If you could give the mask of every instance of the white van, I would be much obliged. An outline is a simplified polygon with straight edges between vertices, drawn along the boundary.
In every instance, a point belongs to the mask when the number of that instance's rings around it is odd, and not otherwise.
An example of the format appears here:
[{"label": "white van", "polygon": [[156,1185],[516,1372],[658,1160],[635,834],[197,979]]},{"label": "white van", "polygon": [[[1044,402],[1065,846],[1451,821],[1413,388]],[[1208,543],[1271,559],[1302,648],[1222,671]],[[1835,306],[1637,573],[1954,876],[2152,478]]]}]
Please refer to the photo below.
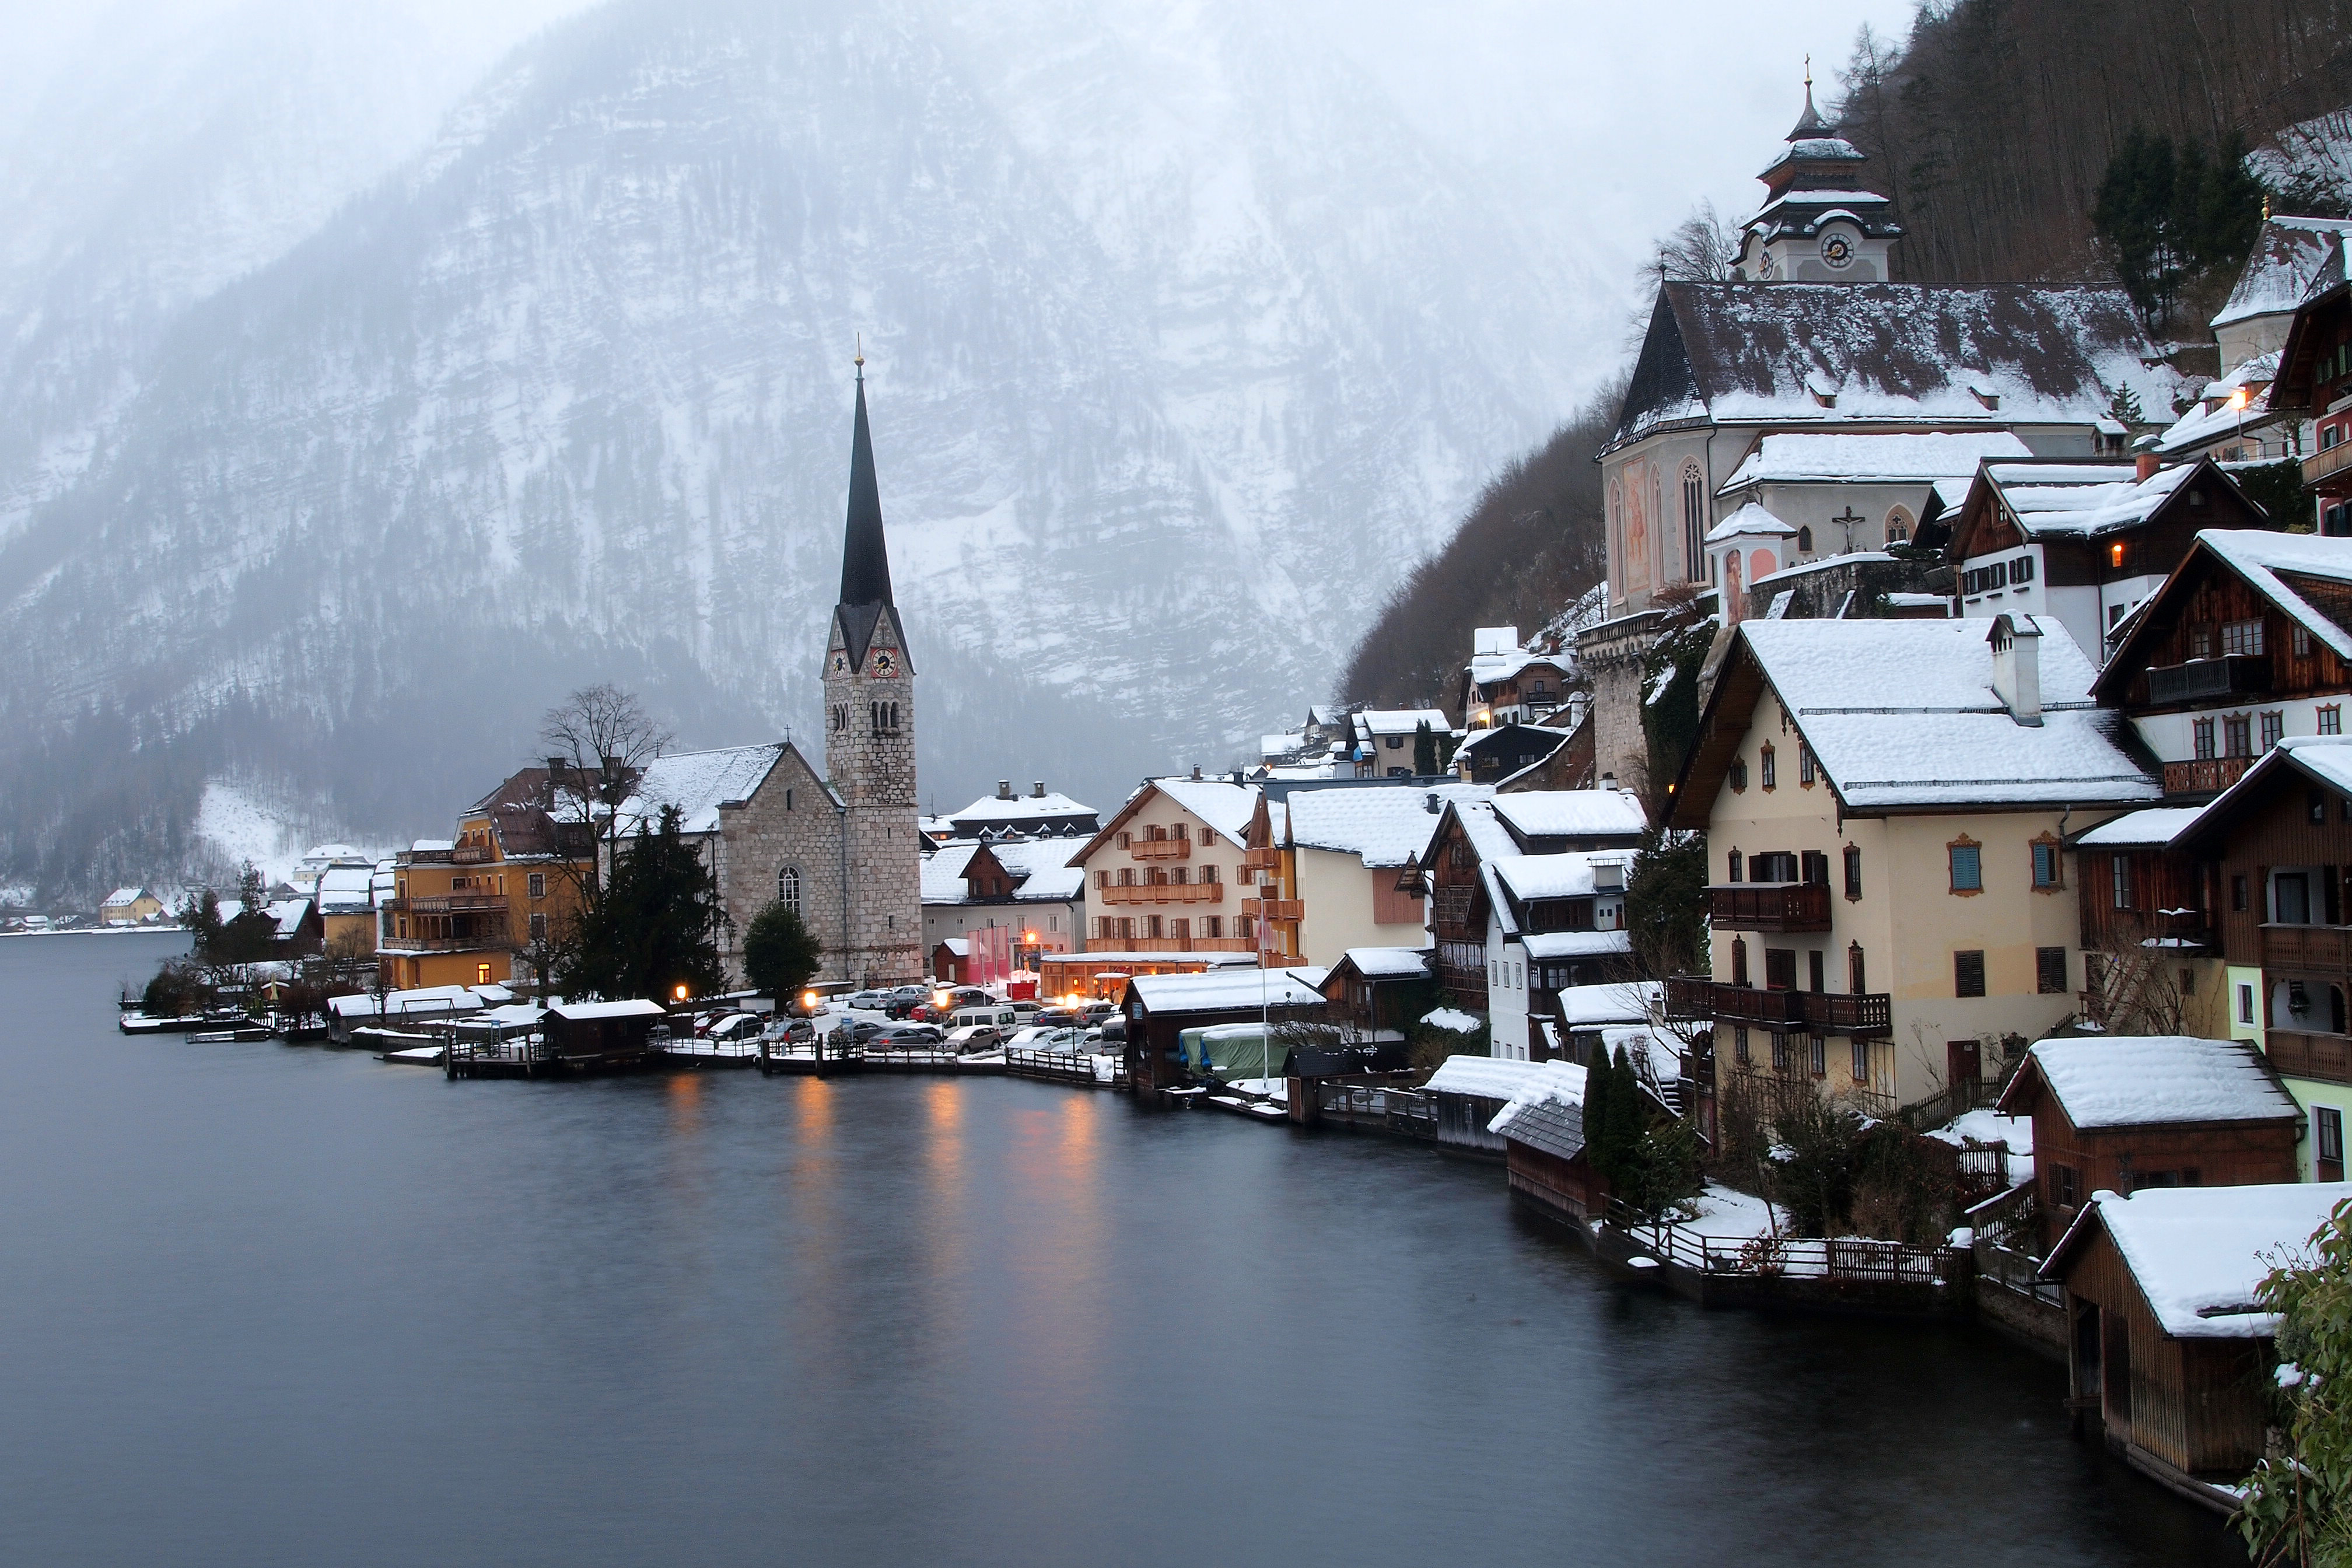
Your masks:
[{"label": "white van", "polygon": [[951,1026],[956,1028],[982,1026],[1008,1029],[1015,1026],[1018,1015],[1009,1004],[992,1003],[981,1005],[972,1005],[956,1009],[952,1015]]}]

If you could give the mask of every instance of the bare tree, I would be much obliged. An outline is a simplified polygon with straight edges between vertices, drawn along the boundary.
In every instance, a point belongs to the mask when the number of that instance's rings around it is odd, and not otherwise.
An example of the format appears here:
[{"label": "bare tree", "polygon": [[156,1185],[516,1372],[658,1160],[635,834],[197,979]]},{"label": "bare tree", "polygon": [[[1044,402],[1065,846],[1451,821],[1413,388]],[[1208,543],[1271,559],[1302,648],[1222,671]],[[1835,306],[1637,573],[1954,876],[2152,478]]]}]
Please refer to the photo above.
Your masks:
[{"label": "bare tree", "polygon": [[560,827],[568,821],[587,826],[593,850],[583,865],[564,855],[553,863],[556,873],[572,885],[583,912],[597,906],[601,870],[622,827],[618,807],[634,793],[646,763],[663,752],[674,737],[647,715],[635,695],[604,682],[577,691],[544,715],[541,732],[543,752],[556,775],[550,778],[551,811]]},{"label": "bare tree", "polygon": [[1738,249],[1735,237],[1710,200],[1700,202],[1660,243],[1657,267],[1662,280],[1694,282],[1723,282],[1731,280]]},{"label": "bare tree", "polygon": [[2135,944],[2086,952],[2083,1013],[2087,1020],[2112,1035],[2203,1035],[2211,1031],[2214,997],[2195,993],[2193,966],[2179,949]]}]

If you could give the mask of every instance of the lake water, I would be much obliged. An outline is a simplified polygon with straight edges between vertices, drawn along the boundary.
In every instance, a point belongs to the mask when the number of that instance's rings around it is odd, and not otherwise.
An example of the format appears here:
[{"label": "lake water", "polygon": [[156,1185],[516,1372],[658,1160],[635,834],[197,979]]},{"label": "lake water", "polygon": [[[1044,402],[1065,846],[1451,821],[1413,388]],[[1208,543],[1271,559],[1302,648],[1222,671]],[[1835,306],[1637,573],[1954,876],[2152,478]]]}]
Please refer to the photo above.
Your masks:
[{"label": "lake water", "polygon": [[122,1037],[112,1027],[115,983],[144,976],[176,938],[0,939],[0,1562],[26,1564],[1158,1563],[2213,1563],[2242,1562],[2218,1521],[2065,1435],[2060,1369],[1983,1332],[1708,1311],[1613,1281],[1564,1234],[1514,1211],[1498,1169],[1361,1135],[1298,1133],[1209,1114],[1148,1114],[1120,1097],[1007,1080],[798,1079],[735,1073],[569,1083],[462,1082],[326,1048]]}]

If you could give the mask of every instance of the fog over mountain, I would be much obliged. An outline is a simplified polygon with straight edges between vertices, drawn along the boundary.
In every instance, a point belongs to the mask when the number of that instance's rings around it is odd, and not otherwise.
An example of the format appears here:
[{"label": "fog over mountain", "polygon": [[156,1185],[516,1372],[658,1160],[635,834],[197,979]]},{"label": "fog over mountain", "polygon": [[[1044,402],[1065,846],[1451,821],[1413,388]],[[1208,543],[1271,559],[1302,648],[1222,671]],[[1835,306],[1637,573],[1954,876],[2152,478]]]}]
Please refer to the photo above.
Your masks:
[{"label": "fog over mountain", "polygon": [[363,839],[426,833],[531,750],[537,714],[569,688],[602,678],[638,686],[691,744],[814,731],[816,643],[836,584],[853,334],[863,331],[898,588],[920,670],[923,787],[948,807],[1009,773],[1112,805],[1144,770],[1227,762],[1329,682],[1368,614],[1498,463],[1543,434],[1614,362],[1628,288],[1622,253],[1566,246],[1474,146],[1443,137],[1312,16],[1234,1],[818,5],[792,0],[617,0],[527,37],[440,119],[451,76],[505,39],[479,26],[446,48],[416,16],[371,32],[290,6],[243,6],[207,28],[204,58],[113,50],[117,79],[61,68],[5,126],[12,201],[26,214],[0,251],[0,627],[18,654],[0,678],[1,878],[76,888],[168,875],[203,858],[189,825],[207,781],[228,780]]}]

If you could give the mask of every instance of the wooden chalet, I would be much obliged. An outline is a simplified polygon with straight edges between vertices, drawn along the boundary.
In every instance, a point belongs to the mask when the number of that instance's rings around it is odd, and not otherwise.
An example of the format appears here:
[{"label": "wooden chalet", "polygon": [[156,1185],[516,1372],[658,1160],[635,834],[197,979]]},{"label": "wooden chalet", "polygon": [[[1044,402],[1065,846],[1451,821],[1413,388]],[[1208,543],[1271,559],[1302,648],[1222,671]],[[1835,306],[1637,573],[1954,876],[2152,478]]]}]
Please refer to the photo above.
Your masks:
[{"label": "wooden chalet", "polygon": [[1455,770],[1465,782],[1506,788],[1575,788],[1588,782],[1591,764],[1590,727],[1580,724],[1574,730],[1511,722],[1471,732],[1454,754]]},{"label": "wooden chalet", "polygon": [[2352,1104],[2352,738],[2289,739],[2274,749],[2179,835],[2180,852],[2196,859],[2214,891],[2215,931],[2227,977],[2224,1002],[2229,1033],[2257,1041],[2311,1122],[2303,1154],[2306,1174],[2324,1182],[2345,1177],[2344,1123]]},{"label": "wooden chalet", "polygon": [[2254,1184],[2294,1181],[2301,1113],[2260,1052],[2247,1042],[2173,1036],[2046,1039],[2034,1045],[1997,1103],[2001,1115],[2031,1117],[2034,1129],[2035,1181],[2045,1243],[2055,1242],[2096,1192],[2128,1194],[2147,1188]]},{"label": "wooden chalet", "polygon": [[2312,496],[2323,535],[2352,534],[2352,406],[2346,395],[2352,392],[2352,256],[2340,237],[2336,240],[2287,330],[2275,380],[2269,392],[2273,413],[2296,415],[2315,420],[2317,448],[2301,460],[2304,483]]},{"label": "wooden chalet", "polygon": [[668,1016],[666,1009],[658,1003],[642,998],[614,1002],[561,1004],[548,1008],[540,1023],[551,1061],[559,1068],[580,1072],[623,1070],[652,1062],[659,1057],[659,1046],[650,1038],[652,1029]]},{"label": "wooden chalet", "polygon": [[2166,798],[2184,804],[2210,799],[2284,737],[2341,733],[2347,694],[2352,694],[2352,541],[2258,531],[2210,531],[2199,534],[2175,571],[2124,627],[2091,689],[2095,701],[2126,714],[2140,740],[2162,763]]},{"label": "wooden chalet", "polygon": [[[1508,1145],[1505,1134],[1493,1131],[1491,1124],[1517,1096],[1534,1087],[1555,1080],[1549,1077],[1544,1064],[1474,1055],[1450,1056],[1427,1080],[1423,1089],[1436,1101],[1436,1141],[1444,1147],[1486,1155],[1507,1155]],[[1549,1152],[1529,1144],[1535,1154]],[[1528,1138],[1537,1136],[1530,1126]]]},{"label": "wooden chalet", "polygon": [[1607,1184],[1587,1163],[1582,1119],[1586,1079],[1585,1069],[1563,1061],[1549,1061],[1537,1066],[1538,1078],[1521,1088],[1492,1121],[1489,1131],[1504,1142],[1509,1189],[1556,1217],[1582,1224],[1605,1212]]},{"label": "wooden chalet", "polygon": [[2261,1309],[2257,1289],[2279,1255],[2301,1248],[2352,1190],[2340,1183],[2148,1189],[2126,1196],[2105,1191],[2092,1195],[2044,1263],[2040,1278],[2063,1287],[2068,1330],[2071,1405],[2098,1414],[2106,1443],[2137,1468],[2221,1511],[2235,1508],[2237,1496],[2215,1485],[2239,1482],[2265,1452],[2265,1430],[2273,1418],[2267,1380],[2274,1363],[2274,1317]]},{"label": "wooden chalet", "polygon": [[1340,1027],[1343,1037],[1371,1039],[1384,1035],[1400,1039],[1428,1009],[1434,956],[1429,950],[1372,947],[1349,949],[1330,970],[1320,986],[1328,1005],[1326,1020]]},{"label": "wooden chalet", "polygon": [[2202,458],[2171,468],[2158,468],[2151,454],[2135,463],[2060,458],[1989,459],[1981,464],[1956,519],[1947,553],[1958,572],[1964,614],[1974,619],[2005,614],[2055,616],[2095,664],[2126,616],[2174,572],[2203,529],[2263,530],[2271,521],[2221,468]]}]

